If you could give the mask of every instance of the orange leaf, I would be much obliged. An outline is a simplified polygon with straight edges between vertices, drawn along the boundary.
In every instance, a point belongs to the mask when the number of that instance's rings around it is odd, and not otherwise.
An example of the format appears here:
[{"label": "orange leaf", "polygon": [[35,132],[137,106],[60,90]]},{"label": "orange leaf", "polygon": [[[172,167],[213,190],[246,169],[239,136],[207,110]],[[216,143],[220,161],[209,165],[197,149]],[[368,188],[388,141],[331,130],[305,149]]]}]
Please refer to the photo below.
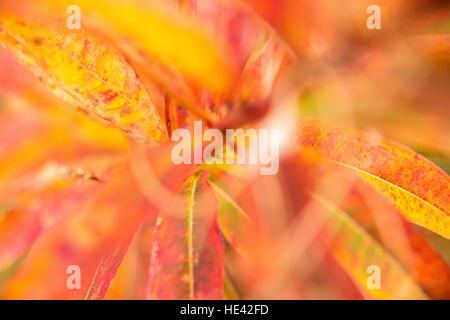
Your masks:
[{"label": "orange leaf", "polygon": [[227,191],[226,191],[221,187],[236,188],[236,180],[224,173],[217,182],[210,182],[219,200],[218,217],[218,222],[220,229],[228,243],[240,253],[244,257],[248,257],[249,253],[248,243],[247,242],[254,233],[255,226],[252,220]]},{"label": "orange leaf", "polygon": [[371,136],[358,130],[347,130],[327,125],[317,121],[305,121],[300,125],[299,136],[300,147],[309,147],[314,149],[331,161],[358,173],[361,177],[389,199],[409,221],[420,225],[445,237],[450,239],[450,180],[448,175],[429,161],[407,148],[376,136]]},{"label": "orange leaf", "polygon": [[101,261],[98,267],[93,280],[92,281],[86,296],[86,300],[95,300],[104,299],[107,293],[112,281],[115,277],[134,236],[138,230],[141,223],[144,219],[144,210],[138,210],[138,214],[131,217],[128,221],[124,221],[124,225],[120,226],[122,230],[125,230],[121,236],[116,240],[109,252],[106,252]]},{"label": "orange leaf", "polygon": [[[85,296],[90,284],[95,277],[99,266],[107,255],[112,253],[116,250],[115,246],[130,230],[135,228],[135,224],[126,222],[136,221],[152,212],[141,193],[136,192],[136,187],[129,174],[130,170],[127,166],[121,166],[99,184],[101,188],[89,194],[80,207],[63,221],[49,229],[34,243],[17,272],[6,282],[4,290],[4,297],[12,299],[32,299],[36,298],[47,299],[80,299]],[[81,271],[81,288],[71,290],[67,286],[67,280],[69,276],[66,269],[72,265],[79,266]],[[56,213],[58,208],[51,207],[44,203],[41,210]]]},{"label": "orange leaf", "polygon": [[358,190],[354,190],[343,202],[342,206],[352,219],[363,227],[393,255],[404,267],[409,273],[416,283],[420,285],[429,296],[434,299],[448,299],[450,296],[450,268],[440,255],[434,250],[430,243],[411,227],[389,201],[371,190],[370,187],[361,183],[356,186]]}]

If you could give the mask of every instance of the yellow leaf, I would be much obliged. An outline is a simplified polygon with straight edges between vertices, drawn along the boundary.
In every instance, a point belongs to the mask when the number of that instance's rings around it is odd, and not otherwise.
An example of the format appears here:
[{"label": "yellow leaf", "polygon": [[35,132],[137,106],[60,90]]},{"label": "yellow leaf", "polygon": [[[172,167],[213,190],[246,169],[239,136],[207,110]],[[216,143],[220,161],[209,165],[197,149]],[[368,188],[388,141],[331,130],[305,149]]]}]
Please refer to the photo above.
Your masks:
[{"label": "yellow leaf", "polygon": [[397,144],[375,135],[371,136],[363,132],[335,127],[316,121],[303,121],[300,130],[300,146],[305,147],[311,147],[333,162],[357,172],[360,176],[391,201],[408,220],[424,227],[450,239],[450,180],[448,175],[429,161],[406,147]]},{"label": "yellow leaf", "polygon": [[[344,212],[340,210],[328,201],[314,194],[313,198],[320,211],[328,215],[329,219],[328,223],[331,231],[336,237],[331,249],[333,255],[339,263],[349,275],[358,285],[363,292],[376,299],[428,299],[421,289],[412,279],[407,272],[376,240],[354,221]],[[379,286],[369,277],[380,276],[379,281]],[[372,271],[371,266],[379,267],[379,275]]]},{"label": "yellow leaf", "polygon": [[86,111],[111,122],[126,132],[142,141],[147,142],[163,141],[167,139],[167,135],[165,127],[145,88],[139,80],[135,72],[118,52],[81,31],[73,32],[63,28],[49,28],[36,25],[2,12],[0,16],[0,44],[14,53],[22,63],[47,84],[50,90],[63,99]]}]

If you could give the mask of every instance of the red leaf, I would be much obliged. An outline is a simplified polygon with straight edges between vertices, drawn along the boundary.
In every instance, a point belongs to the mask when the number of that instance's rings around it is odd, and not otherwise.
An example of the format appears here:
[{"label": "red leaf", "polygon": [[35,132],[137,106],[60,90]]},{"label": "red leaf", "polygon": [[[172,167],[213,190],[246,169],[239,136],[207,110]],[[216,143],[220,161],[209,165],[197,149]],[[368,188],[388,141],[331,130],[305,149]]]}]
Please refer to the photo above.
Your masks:
[{"label": "red leaf", "polygon": [[150,277],[148,297],[156,299],[221,299],[223,284],[223,255],[224,247],[217,223],[217,199],[207,180],[207,175],[203,170],[188,178],[181,188],[181,194],[184,199],[183,203],[177,202],[168,210],[161,213],[157,221],[154,240],[152,258],[150,269]]}]

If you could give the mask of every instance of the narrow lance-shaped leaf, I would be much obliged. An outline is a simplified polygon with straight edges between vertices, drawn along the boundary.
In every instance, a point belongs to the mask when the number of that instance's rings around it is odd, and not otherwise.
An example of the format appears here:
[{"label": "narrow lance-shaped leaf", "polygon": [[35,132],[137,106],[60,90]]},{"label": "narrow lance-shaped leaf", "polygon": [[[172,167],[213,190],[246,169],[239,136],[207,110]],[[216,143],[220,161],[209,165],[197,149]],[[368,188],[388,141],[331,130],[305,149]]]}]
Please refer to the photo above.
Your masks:
[{"label": "narrow lance-shaped leaf", "polygon": [[[371,297],[378,299],[427,299],[427,297],[398,262],[374,239],[361,227],[352,220],[347,214],[336,207],[330,202],[316,195],[313,195],[318,211],[328,216],[328,231],[335,235],[335,239],[331,249],[335,258],[348,274],[359,286],[361,290]],[[380,273],[376,274],[372,269],[367,268],[371,266],[375,266],[379,268]],[[372,275],[374,277],[379,276],[379,287],[375,278],[368,278]]]},{"label": "narrow lance-shaped leaf", "polygon": [[[2,190],[7,197],[0,197],[0,202],[8,205],[5,209],[6,213],[4,219],[0,219],[0,270],[14,261],[26,251],[44,233],[62,221],[71,214],[75,214],[82,207],[82,203],[93,197],[101,188],[101,184],[93,181],[81,183],[70,172],[74,172],[63,165],[49,164],[26,177],[22,178],[24,185],[28,183],[29,187],[16,190],[17,195],[9,190]],[[110,176],[111,170],[103,169],[102,177]],[[82,168],[78,168],[78,172],[82,172]]]},{"label": "narrow lance-shaped leaf", "polygon": [[375,136],[371,136],[355,130],[346,130],[333,127],[317,121],[305,121],[300,125],[299,140],[301,147],[311,147],[330,160],[357,173],[378,191],[389,199],[409,221],[420,225],[445,237],[450,239],[450,180],[448,175],[429,161],[408,148],[394,143],[386,139]]},{"label": "narrow lance-shaped leaf", "polygon": [[[255,226],[250,218],[245,212],[233,199],[230,195],[217,184],[214,182],[210,182],[219,200],[218,217],[218,222],[220,229],[228,243],[244,257],[248,257],[249,253],[249,249],[247,241]],[[224,178],[220,181],[223,182]]]},{"label": "narrow lance-shaped leaf", "polygon": [[223,242],[217,224],[217,199],[207,180],[207,174],[204,170],[199,172],[189,177],[181,187],[180,195],[184,198],[183,203],[176,203],[169,209],[162,212],[158,218],[154,237],[152,257],[149,273],[150,277],[148,292],[148,297],[154,299],[222,299],[224,265],[223,260]]},{"label": "narrow lance-shaped leaf", "polygon": [[[35,92],[28,82],[24,81],[21,88],[27,92],[23,99],[14,98],[13,94],[2,94],[3,109],[0,118],[2,133],[0,140],[0,206],[3,216],[0,212],[0,269],[2,269],[20,256],[42,235],[72,213],[77,214],[83,204],[105,185],[98,180],[114,176],[112,169],[119,159],[116,154],[124,149],[126,141],[120,132],[105,127],[77,112],[68,112],[55,105],[55,101]],[[107,145],[103,140],[108,140]]]},{"label": "narrow lance-shaped leaf", "polygon": [[36,25],[2,12],[0,16],[0,45],[12,51],[24,65],[28,68],[40,79],[59,97],[86,111],[91,114],[111,122],[129,134],[145,142],[163,141],[167,139],[166,129],[158,113],[163,111],[158,111],[152,102],[147,92],[134,71],[120,54],[116,50],[93,38],[83,31],[72,31],[62,28],[50,28]]},{"label": "narrow lance-shaped leaf", "polygon": [[[11,299],[21,297],[27,299],[83,299],[90,286],[90,279],[94,279],[96,274],[99,275],[98,266],[105,261],[105,254],[111,253],[118,249],[118,240],[135,227],[131,222],[152,212],[142,195],[138,192],[131,176],[129,168],[123,165],[115,168],[114,173],[105,177],[101,177],[101,182],[96,184],[102,187],[80,201],[81,205],[61,222],[46,230],[33,245],[26,256],[23,265],[6,283],[4,289],[4,297]],[[80,286],[78,290],[72,290],[67,285],[67,268],[72,265],[79,266],[81,271]],[[41,211],[58,212],[59,208],[51,207],[44,203]]]},{"label": "narrow lance-shaped leaf", "polygon": [[[357,173],[351,172],[339,165],[325,160],[321,161],[316,151],[304,150],[294,160],[298,168],[309,168],[306,170],[292,170],[294,163],[288,169],[286,184],[293,188],[293,192],[299,199],[304,192],[298,182],[302,179],[308,183],[305,187],[309,200],[310,196],[308,190],[314,189],[315,195],[327,200],[331,205],[347,215],[350,221],[366,232],[388,252],[402,267],[419,288],[420,286],[426,295],[434,299],[446,299],[449,293],[448,282],[450,271],[446,263],[418,232],[413,228],[384,196],[378,193],[368,184],[360,179]],[[298,243],[305,242],[303,229],[312,230],[311,226],[304,229],[306,212],[302,210],[299,228],[294,232],[298,237]],[[320,221],[323,216],[317,214],[317,207],[309,213],[311,217]],[[330,243],[327,236],[317,237],[325,242],[326,249]],[[340,237],[339,233],[331,234],[331,238]],[[299,246],[294,244],[293,249],[299,252]],[[359,243],[355,242],[353,246],[355,251]],[[336,186],[336,181],[340,182]],[[364,245],[364,241],[359,244]]]},{"label": "narrow lance-shaped leaf", "polygon": [[122,230],[122,234],[115,242],[109,251],[105,253],[98,267],[87,293],[86,298],[88,300],[97,300],[104,299],[112,282],[115,277],[129,247],[144,218],[144,210],[140,210],[136,215],[131,216],[129,221],[125,221],[121,229]]},{"label": "narrow lance-shaped leaf", "polygon": [[356,190],[352,190],[348,196],[340,207],[357,223],[361,225],[366,230],[392,254],[395,258],[405,269],[416,283],[421,286],[426,294],[433,299],[448,299],[450,296],[450,288],[447,286],[450,281],[450,268],[446,262],[431,245],[428,241],[408,223],[404,219],[391,203],[381,195],[374,192],[371,187],[360,181],[357,185]]}]

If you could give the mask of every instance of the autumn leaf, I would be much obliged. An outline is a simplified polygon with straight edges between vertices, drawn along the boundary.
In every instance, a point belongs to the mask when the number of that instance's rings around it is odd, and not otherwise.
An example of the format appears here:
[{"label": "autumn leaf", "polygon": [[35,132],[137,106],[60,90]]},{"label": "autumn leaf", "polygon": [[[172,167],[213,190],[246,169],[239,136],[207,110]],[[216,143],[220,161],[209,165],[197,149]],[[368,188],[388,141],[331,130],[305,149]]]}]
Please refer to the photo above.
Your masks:
[{"label": "autumn leaf", "polygon": [[[0,270],[14,261],[30,248],[33,243],[50,229],[78,210],[91,195],[103,187],[99,180],[110,176],[112,167],[124,159],[116,154],[124,149],[123,138],[120,133],[102,126],[80,114],[74,113],[70,120],[65,112],[54,105],[55,101],[38,96],[46,104],[39,109],[36,105],[36,92],[29,90],[26,99],[18,99],[11,95],[3,95],[4,109],[0,116],[0,120],[3,130],[0,138],[1,156],[4,162],[0,165],[0,201],[3,214],[0,220]],[[91,133],[108,139],[109,143],[105,145],[102,140],[92,139]],[[71,126],[76,130],[67,130]],[[47,158],[52,154],[52,160]],[[16,237],[19,232],[22,237]],[[71,148],[64,148],[70,144]]]},{"label": "autumn leaf", "polygon": [[[366,292],[369,296],[380,299],[427,299],[427,297],[403,268],[389,253],[384,250],[382,246],[343,212],[324,199],[314,195],[315,200],[330,216],[329,224],[332,231],[336,233],[336,240],[333,244],[332,250],[337,260],[343,267],[353,278],[362,290]],[[380,286],[369,287],[368,282],[369,276],[367,273],[367,268],[373,265],[379,267],[383,275]]]},{"label": "autumn leaf", "polygon": [[[218,224],[223,235],[227,242],[244,257],[248,257],[249,253],[249,247],[247,241],[254,234],[255,226],[253,221],[234,199],[236,195],[231,195],[223,189],[223,187],[230,189],[232,185],[235,189],[237,184],[233,184],[236,180],[231,177],[224,175],[217,181],[211,181],[210,183],[217,196],[219,205],[217,216]],[[252,234],[251,230],[254,231]]]},{"label": "autumn leaf", "polygon": [[[351,172],[334,163],[324,161],[308,167],[312,168],[314,195],[324,201],[337,210],[347,215],[349,220],[363,230],[379,244],[387,254],[391,255],[417,285],[421,287],[426,295],[434,299],[445,299],[450,295],[446,284],[450,278],[450,269],[445,261],[426,239],[406,221],[401,214],[387,198],[377,192],[366,182],[358,178],[358,174]],[[325,186],[331,185],[336,181],[340,181],[340,189],[326,191]],[[353,273],[348,275],[353,278]]]},{"label": "autumn leaf", "polygon": [[[422,287],[424,292],[432,299],[446,299],[450,296],[450,292],[447,284],[450,278],[450,268],[444,259],[423,236],[408,223],[388,200],[376,193],[368,186],[364,183],[356,183],[354,187],[340,205],[351,218],[362,227],[392,255],[405,269],[416,283]],[[397,232],[392,232],[393,228]]]},{"label": "autumn leaf", "polygon": [[[32,299],[38,296],[50,299],[81,299],[85,296],[94,278],[100,284],[98,269],[105,257],[118,249],[117,243],[136,228],[136,223],[142,218],[151,216],[153,211],[143,195],[136,192],[136,188],[129,174],[129,169],[125,166],[116,168],[114,175],[105,180],[97,190],[88,194],[81,207],[77,208],[73,206],[69,207],[75,210],[62,221],[46,231],[33,244],[16,273],[8,279],[3,289],[3,296],[12,299],[20,296]],[[81,288],[77,290],[68,290],[66,283],[68,275],[66,271],[69,265],[78,265],[81,270]],[[44,204],[42,209],[45,213],[46,208],[52,212],[59,212]],[[92,296],[98,297],[92,288]],[[116,200],[120,200],[121,205],[115,204]],[[98,290],[99,294],[103,294],[102,290]],[[43,284],[52,284],[47,286]]]},{"label": "autumn leaf", "polygon": [[151,212],[145,212],[145,210],[149,208],[145,208],[142,210],[138,210],[138,214],[132,216],[130,220],[125,222],[122,227],[126,231],[116,239],[110,250],[102,257],[94,277],[89,288],[85,298],[88,300],[100,300],[105,298],[112,281],[115,277],[133,238],[139,229],[141,223],[145,220],[145,216]]},{"label": "autumn leaf", "polygon": [[207,174],[201,171],[187,179],[181,188],[180,194],[185,198],[184,202],[164,211],[159,215],[156,225],[151,264],[148,297],[154,299],[222,299],[223,263],[223,242],[217,224],[217,199],[207,180]]},{"label": "autumn leaf", "polygon": [[450,183],[448,175],[429,161],[409,149],[377,136],[371,136],[358,131],[342,129],[315,121],[311,122],[304,121],[301,125],[299,131],[299,142],[301,147],[311,147],[332,161],[357,173],[377,190],[389,198],[408,220],[431,230],[447,238],[450,237],[449,213],[450,195]]},{"label": "autumn leaf", "polygon": [[[0,298],[5,299],[355,299],[448,299],[450,292],[450,250],[450,195],[448,135],[449,11],[442,1],[402,0],[392,4],[381,0],[382,29],[370,29],[367,24],[369,1],[310,1],[134,0],[0,0]],[[275,156],[271,139],[270,153],[278,171],[263,175],[265,139],[238,139],[222,146],[226,161],[245,149],[245,160],[258,159],[256,164],[218,163],[207,157],[202,162],[174,164],[173,155],[177,141],[170,141],[175,130],[194,131],[196,121],[218,133],[230,133],[229,129],[257,130],[280,129],[279,151]],[[196,150],[206,150],[206,141],[182,141]],[[80,18],[80,28],[69,24]]]},{"label": "autumn leaf", "polygon": [[[93,2],[84,0],[66,1],[43,0],[38,2],[28,1],[28,12],[54,18],[55,12],[65,13],[67,7],[75,4],[80,7],[87,22],[117,38],[130,40],[137,48],[153,57],[156,57],[168,67],[173,66],[189,79],[217,93],[229,90],[236,75],[236,66],[234,61],[230,61],[214,42],[211,36],[202,31],[200,26],[194,23],[182,15],[165,10],[159,4],[134,1],[130,2],[103,0]],[[12,9],[17,8],[14,4],[8,1],[3,2]],[[211,77],[212,74],[220,74],[220,77]],[[22,3],[21,8],[25,8]]]},{"label": "autumn leaf", "polygon": [[[48,230],[62,221],[71,214],[79,210],[82,201],[86,201],[94,193],[99,190],[101,186],[97,183],[88,182],[82,185],[77,185],[77,180],[71,178],[65,174],[65,166],[52,165],[48,165],[27,180],[31,183],[35,183],[32,190],[21,189],[21,196],[9,197],[5,203],[10,203],[10,207],[6,209],[6,215],[0,226],[0,239],[2,244],[0,247],[0,270],[11,264],[19,257],[43,234]],[[45,176],[46,182],[39,182],[39,176]],[[11,191],[5,189],[5,194],[10,195]],[[16,236],[19,231],[22,237]]]},{"label": "autumn leaf", "polygon": [[1,45],[9,49],[38,77],[59,97],[82,109],[92,113],[101,118],[110,121],[121,129],[144,142],[159,142],[167,139],[167,132],[155,106],[152,102],[145,88],[134,71],[128,64],[118,51],[91,37],[83,31],[75,32],[62,28],[51,28],[43,27],[7,14],[3,13],[0,17],[1,25],[0,41]]}]

